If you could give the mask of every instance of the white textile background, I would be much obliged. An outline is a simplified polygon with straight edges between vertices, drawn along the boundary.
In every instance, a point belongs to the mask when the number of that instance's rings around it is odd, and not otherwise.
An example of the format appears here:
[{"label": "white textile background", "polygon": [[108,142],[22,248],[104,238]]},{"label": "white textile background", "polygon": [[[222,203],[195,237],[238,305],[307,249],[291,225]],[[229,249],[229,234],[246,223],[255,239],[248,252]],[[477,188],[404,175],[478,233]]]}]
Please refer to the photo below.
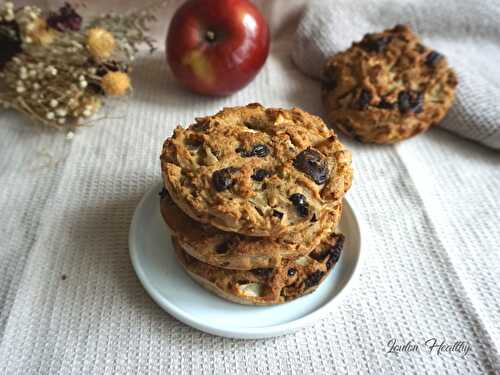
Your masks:
[{"label": "white textile background", "polygon": [[[437,129],[394,146],[366,146],[344,139],[353,152],[355,180],[349,196],[370,228],[371,238],[365,249],[367,259],[358,284],[338,309],[312,327],[284,337],[253,341],[231,340],[204,334],[182,324],[164,312],[148,297],[134,274],[128,254],[127,235],[134,208],[146,190],[160,179],[158,156],[163,141],[177,124],[188,124],[194,117],[218,111],[221,107],[259,101],[268,106],[298,106],[322,116],[318,84],[299,73],[290,59],[294,12],[288,0],[262,1],[264,10],[275,26],[272,52],[262,72],[247,88],[226,99],[210,99],[187,93],[176,84],[165,65],[162,51],[139,59],[133,76],[135,88],[131,103],[114,103],[111,118],[78,132],[72,141],[62,135],[38,131],[13,112],[0,114],[0,374],[237,374],[273,374],[394,373],[479,374],[499,372],[500,319],[500,153]],[[457,340],[469,342],[473,350],[464,358],[452,353],[386,353],[388,340],[422,342],[433,337],[452,343]],[[287,8],[289,22],[276,14]]]}]

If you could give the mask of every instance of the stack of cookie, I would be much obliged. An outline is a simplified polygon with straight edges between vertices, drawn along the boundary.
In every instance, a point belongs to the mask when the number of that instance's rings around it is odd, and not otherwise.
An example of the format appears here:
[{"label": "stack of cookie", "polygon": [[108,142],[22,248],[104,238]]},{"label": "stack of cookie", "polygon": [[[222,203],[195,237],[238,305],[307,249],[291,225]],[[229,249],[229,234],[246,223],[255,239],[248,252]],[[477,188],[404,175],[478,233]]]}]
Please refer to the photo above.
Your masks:
[{"label": "stack of cookie", "polygon": [[179,262],[192,278],[203,286],[230,301],[246,304],[278,304],[294,299],[313,291],[325,278],[339,259],[344,241],[343,235],[335,231],[341,216],[343,196],[351,185],[352,174],[350,153],[321,119],[300,110],[267,109],[258,104],[251,104],[244,107],[227,108],[213,116],[196,119],[196,123],[186,128],[177,127],[172,137],[165,141],[161,158],[164,186],[161,196],[161,212],[173,234],[173,242]]}]

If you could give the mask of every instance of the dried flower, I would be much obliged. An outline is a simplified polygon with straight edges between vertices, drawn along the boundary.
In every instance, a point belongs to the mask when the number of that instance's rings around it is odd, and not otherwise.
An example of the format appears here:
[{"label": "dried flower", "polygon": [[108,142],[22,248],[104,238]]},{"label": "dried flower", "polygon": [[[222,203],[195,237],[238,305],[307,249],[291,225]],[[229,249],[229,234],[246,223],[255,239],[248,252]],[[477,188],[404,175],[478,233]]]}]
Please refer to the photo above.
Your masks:
[{"label": "dried flower", "polygon": [[[0,107],[12,108],[28,116],[39,124],[61,129],[72,130],[75,126],[84,125],[101,108],[104,95],[113,96],[123,95],[132,87],[128,71],[140,44],[146,44],[152,49],[152,39],[147,34],[147,24],[155,19],[153,12],[155,5],[149,6],[147,11],[137,11],[122,15],[102,15],[86,21],[68,3],[45,18],[37,6],[27,6],[16,8],[10,3],[0,3]],[[158,5],[166,0],[158,0]]]},{"label": "dried flower", "polygon": [[101,81],[101,85],[107,95],[114,96],[119,96],[123,95],[130,89],[131,85],[130,79],[127,73],[121,72],[108,72],[103,76]]},{"label": "dried flower", "polygon": [[33,20],[34,21],[26,26],[29,30],[27,33],[27,37],[30,38],[33,43],[43,45],[45,46],[51,44],[54,40],[55,36],[55,32],[49,28],[45,20],[39,17],[38,17]]},{"label": "dried flower", "polygon": [[59,10],[57,13],[50,13],[47,19],[47,24],[52,28],[61,32],[66,30],[79,31],[81,27],[82,22],[82,18],[76,11],[69,3],[65,3]]},{"label": "dried flower", "polygon": [[116,47],[116,43],[115,39],[111,33],[104,29],[100,28],[92,28],[87,31],[87,47],[92,57],[99,61],[105,60],[111,57]]}]

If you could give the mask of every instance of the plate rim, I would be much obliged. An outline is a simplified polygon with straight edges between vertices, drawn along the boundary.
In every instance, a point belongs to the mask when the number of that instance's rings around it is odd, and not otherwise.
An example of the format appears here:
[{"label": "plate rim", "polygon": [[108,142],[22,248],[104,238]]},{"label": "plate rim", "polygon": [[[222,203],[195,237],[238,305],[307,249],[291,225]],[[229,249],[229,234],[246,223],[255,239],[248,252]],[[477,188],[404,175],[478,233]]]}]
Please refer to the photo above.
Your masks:
[{"label": "plate rim", "polygon": [[348,293],[358,281],[360,272],[363,265],[363,245],[364,241],[361,235],[363,232],[366,240],[366,228],[360,219],[356,214],[355,206],[347,199],[343,198],[344,204],[349,209],[356,224],[356,228],[359,244],[358,256],[354,265],[353,271],[348,281],[345,285],[337,294],[334,298],[330,300],[314,311],[292,321],[264,327],[232,327],[229,329],[218,328],[194,318],[188,312],[181,310],[160,294],[152,284],[148,280],[144,270],[139,265],[139,257],[136,244],[136,231],[133,229],[138,227],[139,212],[152,193],[162,187],[162,183],[156,183],[144,194],[135,209],[129,229],[128,243],[130,256],[133,268],[141,284],[145,290],[155,302],[157,304],[170,315],[187,325],[209,334],[230,338],[241,339],[254,339],[274,337],[284,335],[309,326],[313,325],[316,321],[321,319],[329,312],[343,301]]}]

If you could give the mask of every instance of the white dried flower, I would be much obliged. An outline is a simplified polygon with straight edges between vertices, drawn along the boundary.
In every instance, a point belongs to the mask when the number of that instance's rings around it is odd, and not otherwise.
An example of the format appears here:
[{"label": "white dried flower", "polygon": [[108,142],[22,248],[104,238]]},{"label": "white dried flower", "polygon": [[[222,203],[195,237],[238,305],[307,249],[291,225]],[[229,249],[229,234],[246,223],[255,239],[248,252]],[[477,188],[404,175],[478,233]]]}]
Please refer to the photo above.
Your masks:
[{"label": "white dried flower", "polygon": [[11,11],[7,11],[7,12],[4,16],[4,20],[8,22],[13,21],[14,21],[15,17],[13,12]]},{"label": "white dried flower", "polygon": [[16,88],[16,92],[21,94],[25,92],[26,90],[23,86],[19,86]]},{"label": "white dried flower", "polygon": [[36,93],[32,93],[31,95],[31,99],[34,100],[36,100],[38,98],[38,94]]},{"label": "white dried flower", "polygon": [[5,2],[4,7],[7,10],[14,10],[14,4],[11,2]]},{"label": "white dried flower", "polygon": [[33,85],[33,89],[35,90],[39,90],[40,88],[40,87],[39,83],[35,82]]},{"label": "white dried flower", "polygon": [[24,38],[24,42],[28,44],[31,44],[32,42],[32,38],[28,36],[27,36]]},{"label": "white dried flower", "polygon": [[66,139],[71,140],[74,138],[74,132],[70,131],[66,134]]},{"label": "white dried flower", "polygon": [[83,114],[84,117],[90,117],[92,114],[91,110],[87,109],[85,109],[82,114]]},{"label": "white dried flower", "polygon": [[84,80],[79,82],[81,83],[79,84],[81,88],[86,88],[88,85],[87,81]]},{"label": "white dried flower", "polygon": [[84,81],[85,79],[86,78],[82,75],[81,75],[77,78],[81,81]]},{"label": "white dried flower", "polygon": [[57,107],[59,103],[58,102],[56,99],[52,99],[50,102],[50,106],[53,108]]},{"label": "white dried flower", "polygon": [[49,112],[46,114],[46,118],[49,120],[53,120],[55,117],[54,113],[53,112]]},{"label": "white dried flower", "polygon": [[66,121],[66,119],[64,118],[60,118],[56,121],[60,124],[63,125]]},{"label": "white dried flower", "polygon": [[56,114],[60,117],[66,117],[67,113],[67,112],[68,111],[63,108],[59,108],[56,110]]},{"label": "white dried flower", "polygon": [[30,70],[29,72],[29,76],[32,78],[36,77],[37,73],[35,70]]}]

